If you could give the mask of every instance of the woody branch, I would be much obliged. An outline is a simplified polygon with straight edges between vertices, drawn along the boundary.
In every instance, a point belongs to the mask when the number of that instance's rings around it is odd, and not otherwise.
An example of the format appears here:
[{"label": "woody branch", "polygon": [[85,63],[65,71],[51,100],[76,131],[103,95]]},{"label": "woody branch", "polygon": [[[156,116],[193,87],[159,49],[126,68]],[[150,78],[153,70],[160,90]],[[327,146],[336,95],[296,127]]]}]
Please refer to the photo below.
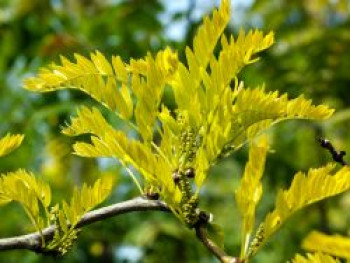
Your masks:
[{"label": "woody branch", "polygon": [[[81,228],[90,224],[110,218],[115,216],[132,212],[143,211],[157,211],[170,212],[169,207],[164,202],[157,200],[150,200],[143,197],[139,197],[125,201],[91,211],[85,214],[75,228]],[[47,253],[42,247],[42,238],[40,232],[33,232],[35,233],[0,239],[0,251],[22,249],[30,250],[39,253]],[[207,235],[204,224],[196,226],[195,228],[198,239],[205,245],[208,250],[222,262],[232,263],[241,262],[236,258],[227,256]],[[46,228],[41,232],[47,242],[52,239],[57,226],[51,226]]]}]

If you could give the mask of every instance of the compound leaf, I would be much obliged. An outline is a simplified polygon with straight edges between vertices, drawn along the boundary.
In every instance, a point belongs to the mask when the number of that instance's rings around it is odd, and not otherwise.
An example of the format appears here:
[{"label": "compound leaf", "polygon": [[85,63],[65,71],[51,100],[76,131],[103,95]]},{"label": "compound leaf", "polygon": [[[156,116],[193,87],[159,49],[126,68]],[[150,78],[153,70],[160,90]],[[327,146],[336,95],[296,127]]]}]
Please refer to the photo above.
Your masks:
[{"label": "compound leaf", "polygon": [[277,231],[286,220],[296,212],[305,207],[319,201],[339,194],[348,191],[350,188],[350,168],[346,166],[334,173],[331,172],[335,169],[335,164],[330,164],[324,167],[316,169],[310,169],[307,174],[299,172],[295,175],[290,187],[288,190],[284,190],[280,189],[277,195],[275,205],[275,209],[267,215],[264,221],[260,227],[258,242],[253,241],[250,250],[251,255],[256,253],[258,249],[262,246],[271,235]]},{"label": "compound leaf", "polygon": [[261,198],[262,192],[262,187],[261,178],[263,174],[268,146],[267,143],[267,139],[265,136],[260,139],[259,143],[251,143],[250,147],[249,156],[249,160],[245,167],[244,174],[239,186],[235,193],[235,196],[242,219],[242,245],[241,258],[244,258],[248,248],[249,240],[255,224],[255,215],[256,207],[259,202]]},{"label": "compound leaf", "polygon": [[311,251],[316,251],[329,254],[330,255],[342,258],[350,259],[350,238],[339,235],[327,235],[321,232],[313,231],[304,239],[302,243],[302,247],[306,250]]}]

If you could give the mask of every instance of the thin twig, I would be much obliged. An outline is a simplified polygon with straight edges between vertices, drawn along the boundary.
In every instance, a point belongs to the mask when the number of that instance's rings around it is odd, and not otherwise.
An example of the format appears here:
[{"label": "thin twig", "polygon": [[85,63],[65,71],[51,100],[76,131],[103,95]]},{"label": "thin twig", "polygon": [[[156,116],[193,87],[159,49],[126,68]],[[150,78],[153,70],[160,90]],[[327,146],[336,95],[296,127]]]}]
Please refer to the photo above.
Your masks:
[{"label": "thin twig", "polygon": [[205,245],[205,247],[223,263],[242,263],[242,261],[238,258],[229,256],[214,242],[209,238],[207,232],[206,228],[204,224],[200,224],[195,226],[196,235],[201,242]]},{"label": "thin twig", "polygon": [[318,140],[320,143],[321,147],[322,147],[328,150],[331,154],[334,161],[339,163],[344,166],[348,164],[344,161],[344,155],[345,157],[346,153],[345,151],[337,151],[330,141],[326,139],[322,138],[319,138]]},{"label": "thin twig", "polygon": [[[157,200],[150,200],[139,197],[134,199],[133,199],[101,208],[91,211],[85,214],[75,228],[81,228],[87,225],[109,218],[113,217],[117,215],[138,211],[163,211],[170,212],[169,208],[164,202]],[[35,232],[35,233],[13,237],[0,239],[0,251],[8,250],[21,249],[25,249],[34,251],[38,253],[45,253],[45,251],[41,249],[42,241],[42,237],[39,232]],[[41,232],[45,240],[48,241],[52,239],[56,228],[55,226],[51,226],[46,228]]]}]

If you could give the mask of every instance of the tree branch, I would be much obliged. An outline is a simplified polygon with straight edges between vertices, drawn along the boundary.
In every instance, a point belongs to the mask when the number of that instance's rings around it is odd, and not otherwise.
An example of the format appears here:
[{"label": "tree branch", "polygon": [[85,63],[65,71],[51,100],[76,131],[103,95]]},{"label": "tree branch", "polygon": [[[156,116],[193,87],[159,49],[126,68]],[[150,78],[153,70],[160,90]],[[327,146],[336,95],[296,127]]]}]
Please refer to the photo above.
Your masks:
[{"label": "tree branch", "polygon": [[242,261],[238,258],[229,256],[214,242],[208,237],[206,229],[205,224],[200,224],[196,226],[195,227],[196,235],[200,241],[204,244],[209,251],[213,254],[223,263],[242,263]]},{"label": "tree branch", "polygon": [[[125,201],[91,211],[85,214],[75,228],[81,228],[96,222],[119,215],[132,212],[141,211],[161,211],[170,212],[169,207],[164,202],[157,200],[150,200],[141,197]],[[42,248],[42,238],[39,232],[13,237],[0,239],[0,251],[20,249],[25,249],[44,254],[49,253]],[[220,248],[208,237],[206,229],[206,224],[197,224],[195,227],[195,231],[198,238],[208,249],[213,254],[223,263],[242,263],[242,261],[238,258],[228,256],[224,251]],[[57,227],[52,225],[46,228],[42,231],[45,241],[51,240]]]},{"label": "tree branch", "polygon": [[[85,214],[75,228],[81,228],[85,226],[114,216],[131,212],[142,211],[164,211],[168,212],[170,211],[168,207],[164,202],[157,200],[150,200],[140,197],[133,199],[97,209],[89,212]],[[41,247],[42,240],[41,236],[39,232],[35,232],[35,233],[13,237],[0,239],[0,251],[8,250],[21,249],[26,249],[34,251],[38,253],[45,253]],[[56,228],[55,226],[46,227],[42,232],[45,240],[49,240],[52,239]]]},{"label": "tree branch", "polygon": [[343,159],[346,154],[346,152],[344,151],[337,151],[333,145],[329,140],[322,138],[318,138],[318,140],[321,146],[322,147],[328,150],[331,154],[334,161],[339,163],[343,166],[347,165],[346,161]]}]

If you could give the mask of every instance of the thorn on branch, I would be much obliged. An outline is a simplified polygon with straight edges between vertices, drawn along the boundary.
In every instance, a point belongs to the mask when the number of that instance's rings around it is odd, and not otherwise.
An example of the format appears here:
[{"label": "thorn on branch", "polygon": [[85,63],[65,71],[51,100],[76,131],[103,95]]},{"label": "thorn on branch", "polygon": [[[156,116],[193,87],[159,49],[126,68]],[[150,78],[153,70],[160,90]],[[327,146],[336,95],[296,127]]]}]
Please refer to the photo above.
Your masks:
[{"label": "thorn on branch", "polygon": [[153,200],[159,200],[159,193],[155,192],[149,192],[145,194],[146,199]]},{"label": "thorn on branch", "polygon": [[329,140],[322,138],[318,138],[318,140],[321,146],[322,147],[326,149],[331,153],[332,157],[335,162],[339,163],[344,166],[348,164],[344,161],[344,155],[345,157],[346,153],[345,151],[337,151]]},{"label": "thorn on branch", "polygon": [[161,190],[161,188],[156,187],[149,185],[145,187],[144,191],[144,195],[143,195],[145,199],[152,200],[158,200],[160,199],[160,195],[159,193]]},{"label": "thorn on branch", "polygon": [[195,223],[193,227],[196,228],[200,227],[201,226],[205,226],[212,221],[212,214],[201,210],[200,211],[197,207],[196,212],[197,216],[198,214],[198,219],[196,223]]}]

